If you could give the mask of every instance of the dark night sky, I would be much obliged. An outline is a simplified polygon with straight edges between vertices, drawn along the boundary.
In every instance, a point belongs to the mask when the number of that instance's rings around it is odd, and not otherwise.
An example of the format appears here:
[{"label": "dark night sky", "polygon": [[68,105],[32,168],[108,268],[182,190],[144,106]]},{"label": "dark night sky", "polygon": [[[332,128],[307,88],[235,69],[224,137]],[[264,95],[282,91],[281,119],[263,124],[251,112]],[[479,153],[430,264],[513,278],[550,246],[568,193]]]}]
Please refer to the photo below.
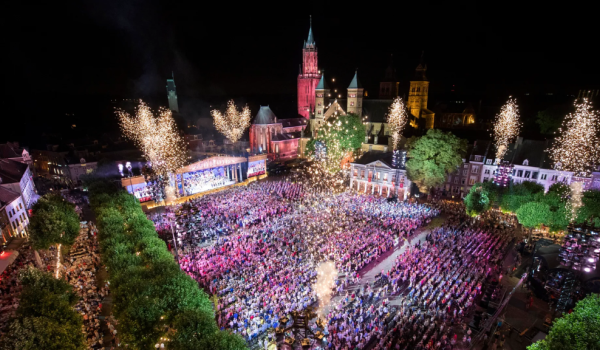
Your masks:
[{"label": "dark night sky", "polygon": [[144,98],[166,105],[165,80],[174,70],[180,101],[188,111],[202,116],[204,101],[220,97],[244,97],[252,103],[268,104],[275,100],[290,101],[283,115],[295,111],[296,78],[301,57],[301,46],[308,33],[308,16],[312,13],[314,34],[319,52],[319,65],[345,89],[356,67],[366,89],[374,94],[392,52],[401,84],[407,84],[423,49],[433,92],[444,93],[454,84],[459,92],[503,100],[514,90],[527,86],[542,85],[546,89],[598,88],[600,73],[597,55],[597,33],[590,8],[554,9],[549,2],[528,9],[521,4],[469,2],[445,2],[438,4],[422,1],[410,6],[407,2],[310,2],[308,7],[299,2],[255,2],[243,7],[231,1],[218,6],[204,2],[102,0],[98,1],[11,2],[5,12],[5,55],[8,59],[4,73],[6,115],[2,117],[0,140],[27,140],[43,131],[58,130],[72,123],[95,127],[96,131],[115,127],[114,116],[102,104],[111,97]]}]

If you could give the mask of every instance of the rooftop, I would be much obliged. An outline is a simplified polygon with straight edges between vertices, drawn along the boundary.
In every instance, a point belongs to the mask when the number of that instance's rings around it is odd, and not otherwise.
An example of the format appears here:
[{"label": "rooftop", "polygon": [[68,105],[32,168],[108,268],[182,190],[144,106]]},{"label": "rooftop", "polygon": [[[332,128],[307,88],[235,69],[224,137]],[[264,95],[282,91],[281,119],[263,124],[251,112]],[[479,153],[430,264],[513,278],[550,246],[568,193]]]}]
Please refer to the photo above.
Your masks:
[{"label": "rooftop", "polygon": [[1,208],[10,203],[11,203],[20,197],[20,194],[3,187],[0,187],[0,208]]},{"label": "rooftop", "polygon": [[277,123],[277,118],[269,106],[260,106],[259,112],[257,114],[253,122],[253,124],[272,124]]},{"label": "rooftop", "polygon": [[0,183],[16,183],[20,182],[28,167],[28,165],[14,160],[8,159],[0,159]]}]

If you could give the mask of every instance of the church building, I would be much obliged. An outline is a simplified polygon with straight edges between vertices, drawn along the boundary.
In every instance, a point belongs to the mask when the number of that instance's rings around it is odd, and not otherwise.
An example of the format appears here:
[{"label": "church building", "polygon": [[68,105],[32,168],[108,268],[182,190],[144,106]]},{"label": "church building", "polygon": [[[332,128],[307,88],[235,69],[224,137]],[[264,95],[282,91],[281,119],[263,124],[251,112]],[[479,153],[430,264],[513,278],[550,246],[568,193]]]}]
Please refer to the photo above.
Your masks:
[{"label": "church building", "polygon": [[311,20],[308,37],[304,44],[302,51],[302,56],[303,58],[298,77],[297,88],[298,86],[298,114],[308,119],[315,109],[315,90],[321,77],[320,71],[318,69],[318,52],[314,41],[312,29],[312,20]]}]

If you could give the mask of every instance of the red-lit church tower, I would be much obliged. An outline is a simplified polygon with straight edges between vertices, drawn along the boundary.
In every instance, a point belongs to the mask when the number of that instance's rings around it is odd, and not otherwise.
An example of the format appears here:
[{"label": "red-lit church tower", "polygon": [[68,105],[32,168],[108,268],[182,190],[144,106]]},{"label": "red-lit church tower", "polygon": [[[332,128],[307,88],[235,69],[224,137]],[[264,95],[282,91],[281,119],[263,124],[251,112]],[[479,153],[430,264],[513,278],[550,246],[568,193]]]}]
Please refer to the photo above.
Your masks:
[{"label": "red-lit church tower", "polygon": [[317,51],[312,32],[312,19],[311,19],[308,37],[304,44],[302,52],[303,56],[303,63],[298,78],[298,114],[303,116],[305,118],[309,120],[311,113],[314,113],[315,107],[315,89],[319,82],[321,76],[318,69],[318,64]]}]

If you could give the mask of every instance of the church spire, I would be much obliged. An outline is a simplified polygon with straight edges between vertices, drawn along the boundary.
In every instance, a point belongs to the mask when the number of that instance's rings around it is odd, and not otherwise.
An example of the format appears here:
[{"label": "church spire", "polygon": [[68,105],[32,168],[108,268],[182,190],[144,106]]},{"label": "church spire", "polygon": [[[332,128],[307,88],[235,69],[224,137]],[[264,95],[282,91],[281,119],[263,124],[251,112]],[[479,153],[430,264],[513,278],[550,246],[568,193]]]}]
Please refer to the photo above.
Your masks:
[{"label": "church spire", "polygon": [[305,43],[305,48],[314,48],[315,46],[315,44],[312,29],[312,16],[310,16],[310,21],[308,38],[306,42]]},{"label": "church spire", "polygon": [[422,51],[421,59],[419,64],[416,69],[415,74],[415,80],[418,81],[427,81],[426,73],[427,67],[427,66],[424,62],[424,51]]},{"label": "church spire", "polygon": [[362,88],[362,86],[358,79],[357,75],[357,71],[358,71],[356,68],[355,74],[349,86],[348,85],[348,89],[358,89]]}]

